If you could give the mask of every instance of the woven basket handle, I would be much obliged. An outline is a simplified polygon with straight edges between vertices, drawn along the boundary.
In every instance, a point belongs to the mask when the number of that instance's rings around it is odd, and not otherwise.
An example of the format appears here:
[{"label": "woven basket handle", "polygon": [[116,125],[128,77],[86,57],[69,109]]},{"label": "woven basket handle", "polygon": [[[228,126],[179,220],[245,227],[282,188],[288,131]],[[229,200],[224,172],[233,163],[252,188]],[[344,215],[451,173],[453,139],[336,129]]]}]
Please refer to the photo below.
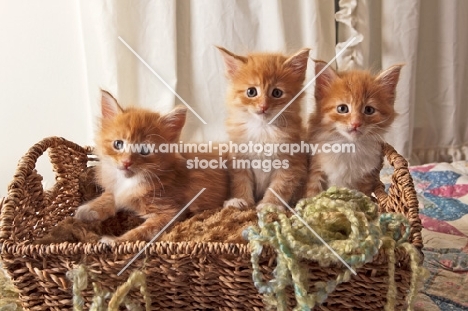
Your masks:
[{"label": "woven basket handle", "polygon": [[392,176],[392,181],[387,194],[383,184],[379,182],[374,192],[377,198],[381,212],[392,212],[404,214],[408,219],[411,227],[410,234],[410,241],[419,249],[423,247],[421,231],[422,229],[421,221],[419,217],[419,205],[413,181],[408,168],[408,163],[406,159],[395,151],[396,150],[390,145],[385,142],[382,146],[383,154],[394,169]]},{"label": "woven basket handle", "polygon": [[[389,143],[382,143],[382,149],[383,155],[394,169],[392,176],[392,182],[389,189],[389,193],[385,192],[385,187],[382,182],[379,182],[374,192],[380,204],[381,212],[396,212],[404,214],[406,217],[409,211],[405,208],[401,208],[402,203],[406,203],[406,201],[400,201],[400,199],[405,199],[413,197],[416,198],[416,195],[412,179],[408,169],[408,163],[404,157],[397,153],[395,149]],[[402,205],[406,207],[406,204]]]},{"label": "woven basket handle", "polygon": [[93,148],[87,147],[82,147],[61,137],[49,137],[33,145],[19,161],[13,180],[8,187],[8,195],[3,203],[0,212],[0,243],[11,237],[15,218],[26,212],[27,206],[23,206],[25,200],[36,206],[44,204],[44,201],[48,200],[47,195],[45,197],[42,185],[42,177],[35,171],[37,160],[41,156],[51,147],[50,159],[56,174],[56,181],[59,182],[59,177],[62,173],[59,168],[61,163],[64,159],[53,152],[56,148],[60,147],[75,151],[83,155],[85,162],[87,154],[91,154]]}]

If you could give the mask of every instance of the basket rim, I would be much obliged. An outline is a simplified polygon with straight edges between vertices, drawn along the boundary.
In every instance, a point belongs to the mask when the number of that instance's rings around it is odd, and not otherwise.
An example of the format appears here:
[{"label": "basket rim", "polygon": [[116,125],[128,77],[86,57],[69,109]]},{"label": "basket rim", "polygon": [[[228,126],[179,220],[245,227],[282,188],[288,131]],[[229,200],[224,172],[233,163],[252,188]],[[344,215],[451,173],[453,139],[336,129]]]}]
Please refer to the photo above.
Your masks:
[{"label": "basket rim", "polygon": [[131,255],[144,251],[149,254],[186,255],[219,254],[227,254],[237,255],[250,254],[250,252],[248,244],[213,242],[197,242],[193,241],[181,242],[177,242],[159,241],[151,243],[143,241],[134,241],[121,242],[110,245],[103,243],[87,243],[77,242],[79,243],[68,242],[45,244],[32,244],[27,242],[17,243],[10,241],[5,241],[2,246],[2,254],[21,255],[43,254],[56,255],[93,255],[108,254]]},{"label": "basket rim", "polygon": [[[192,241],[182,242],[174,242],[160,241],[152,243],[142,241],[132,242],[121,242],[113,245],[109,245],[102,243],[75,243],[67,242],[47,244],[17,244],[14,242],[9,241],[2,244],[0,258],[11,259],[22,257],[18,260],[23,260],[29,258],[43,258],[59,256],[62,258],[79,257],[80,261],[89,256],[93,257],[97,256],[101,258],[106,257],[111,257],[115,259],[124,257],[131,261],[131,257],[140,258],[155,256],[184,256],[200,258],[200,257],[219,256],[231,256],[239,259],[244,257],[251,258],[250,244],[214,242],[196,242]],[[368,264],[388,264],[388,250],[381,248],[372,258],[372,260],[363,264],[364,266]],[[395,262],[401,263],[404,262],[408,263],[410,260],[405,248],[398,247],[394,249]],[[276,252],[274,248],[265,244],[262,248],[261,257],[266,258],[276,258]],[[342,263],[337,260],[331,261],[327,267],[345,267]],[[317,261],[301,258],[312,264]]]}]

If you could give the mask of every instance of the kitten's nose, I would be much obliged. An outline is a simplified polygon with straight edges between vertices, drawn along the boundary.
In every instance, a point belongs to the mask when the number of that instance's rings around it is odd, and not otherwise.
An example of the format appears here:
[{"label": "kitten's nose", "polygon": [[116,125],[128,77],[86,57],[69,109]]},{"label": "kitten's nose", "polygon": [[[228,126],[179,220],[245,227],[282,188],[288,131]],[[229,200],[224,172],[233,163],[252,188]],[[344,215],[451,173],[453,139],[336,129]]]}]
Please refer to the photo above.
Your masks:
[{"label": "kitten's nose", "polygon": [[361,127],[361,123],[357,121],[353,122],[352,121],[351,125],[354,130],[360,127]]},{"label": "kitten's nose", "polygon": [[132,164],[131,160],[130,159],[126,159],[121,161],[123,166],[124,166],[125,169],[128,169]]},{"label": "kitten's nose", "polygon": [[268,109],[269,108],[267,104],[261,104],[259,108],[260,108],[263,113],[265,113]]}]

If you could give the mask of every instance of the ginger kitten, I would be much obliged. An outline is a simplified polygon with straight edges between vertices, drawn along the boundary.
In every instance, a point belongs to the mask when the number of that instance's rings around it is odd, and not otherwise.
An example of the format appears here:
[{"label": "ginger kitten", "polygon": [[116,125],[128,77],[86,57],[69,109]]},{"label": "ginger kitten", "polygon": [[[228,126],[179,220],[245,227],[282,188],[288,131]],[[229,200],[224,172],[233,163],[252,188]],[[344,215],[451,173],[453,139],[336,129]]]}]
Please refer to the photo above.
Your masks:
[{"label": "ginger kitten", "polygon": [[[307,197],[314,196],[331,186],[345,187],[358,190],[370,196],[378,179],[383,158],[381,145],[384,141],[383,134],[389,129],[397,114],[394,109],[396,89],[402,65],[395,65],[375,76],[366,71],[353,70],[345,72],[335,72],[330,66],[317,77],[315,93],[316,103],[316,111],[309,117],[308,143],[318,144],[320,149],[325,144],[338,144],[342,149],[345,144],[354,144],[355,152],[343,153],[318,153],[312,156],[309,165],[309,175],[307,187]],[[325,61],[317,61],[315,67],[316,74],[320,73],[326,65]]]},{"label": "ginger kitten", "polygon": [[[290,102],[302,89],[307,67],[309,49],[303,49],[289,57],[280,54],[270,53],[259,53],[242,56],[237,55],[223,48],[219,47],[224,59],[229,86],[227,96],[228,116],[226,122],[226,127],[230,140],[237,145],[250,143],[255,144],[300,144],[304,131],[300,114],[302,94],[291,103]],[[292,204],[301,197],[305,182],[307,167],[307,155],[298,153],[291,155],[287,152],[278,151],[268,155],[263,152],[239,152],[239,150],[230,150],[229,156],[230,162],[231,199],[227,200],[224,205],[242,208],[258,204],[257,209],[261,209],[263,205],[267,203],[276,205],[283,208],[283,204],[269,188],[273,189],[286,203]],[[251,164],[242,166],[240,161]],[[268,169],[268,164],[276,164]]]},{"label": "ginger kitten", "polygon": [[[101,161],[97,172],[98,182],[104,189],[103,195],[77,208],[75,217],[86,222],[104,220],[116,214],[117,211],[124,210],[132,211],[145,220],[142,224],[119,237],[104,237],[101,241],[106,243],[138,240],[149,241],[191,200],[204,188],[207,189],[187,208],[188,212],[178,218],[178,222],[186,216],[206,209],[219,208],[228,197],[228,174],[226,170],[218,169],[188,169],[185,157],[178,153],[156,153],[144,148],[136,152],[124,149],[129,144],[148,144],[177,143],[186,118],[186,107],[177,107],[166,115],[139,108],[122,109],[111,94],[102,91],[101,105],[102,115],[96,142],[96,153]],[[211,155],[198,154],[203,158]]]}]

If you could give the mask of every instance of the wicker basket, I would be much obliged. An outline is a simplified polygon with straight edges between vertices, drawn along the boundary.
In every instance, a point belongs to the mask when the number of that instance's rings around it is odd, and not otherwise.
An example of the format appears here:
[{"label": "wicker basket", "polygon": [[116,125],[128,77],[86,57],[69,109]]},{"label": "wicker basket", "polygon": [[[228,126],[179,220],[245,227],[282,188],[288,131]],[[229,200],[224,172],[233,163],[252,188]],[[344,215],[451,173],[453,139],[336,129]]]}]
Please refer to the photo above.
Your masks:
[{"label": "wicker basket", "polygon": [[[94,281],[111,291],[128,279],[131,272],[140,268],[148,276],[147,280],[153,310],[264,310],[262,299],[252,281],[252,270],[248,245],[213,243],[174,243],[158,242],[147,247],[145,251],[120,277],[116,274],[147,244],[131,242],[110,247],[103,244],[64,243],[47,245],[32,245],[31,241],[41,238],[50,228],[66,217],[71,215],[82,202],[78,177],[93,159],[92,148],[84,148],[62,138],[52,137],[43,140],[32,147],[21,159],[1,210],[0,227],[1,259],[19,292],[22,305],[27,310],[72,310],[72,286],[65,274],[79,264],[85,264],[94,276]],[[372,262],[360,268],[350,282],[340,284],[323,305],[317,306],[314,310],[383,310],[388,286],[388,263],[386,255],[382,249]],[[422,247],[421,224],[418,214],[418,204],[412,180],[405,160],[390,145],[385,145],[383,150],[388,160],[395,169],[388,196],[382,184],[375,191],[382,212],[397,212],[408,216],[411,226],[410,242],[420,251]],[[395,253],[397,267],[394,279],[398,288],[397,309],[403,309],[411,277],[410,260],[405,250],[397,249]],[[56,175],[56,183],[51,190],[44,191],[41,182],[42,178],[35,170],[36,161],[47,149]],[[315,281],[331,279],[343,270],[343,265],[322,268],[317,263],[309,262],[310,280]],[[275,253],[270,249],[264,249],[261,262],[264,275],[269,275],[275,265]],[[93,293],[92,284],[83,292],[85,308],[89,308]],[[129,293],[130,298],[143,302],[141,294],[136,290]],[[291,292],[290,305],[295,304]]]}]

